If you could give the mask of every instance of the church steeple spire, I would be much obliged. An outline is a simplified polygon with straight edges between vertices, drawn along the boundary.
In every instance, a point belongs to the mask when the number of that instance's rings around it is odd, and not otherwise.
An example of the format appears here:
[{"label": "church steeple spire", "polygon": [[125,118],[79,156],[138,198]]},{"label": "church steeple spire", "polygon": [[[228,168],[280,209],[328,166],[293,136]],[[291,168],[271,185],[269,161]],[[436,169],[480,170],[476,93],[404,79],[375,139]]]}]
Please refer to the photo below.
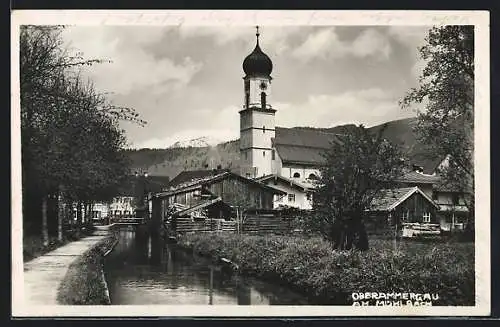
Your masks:
[{"label": "church steeple spire", "polygon": [[261,50],[259,43],[260,32],[259,31],[259,26],[255,26],[256,30],[256,45],[252,53],[247,56],[244,60],[243,65],[243,69],[247,76],[259,76],[269,78],[273,68],[272,62],[270,58]]}]

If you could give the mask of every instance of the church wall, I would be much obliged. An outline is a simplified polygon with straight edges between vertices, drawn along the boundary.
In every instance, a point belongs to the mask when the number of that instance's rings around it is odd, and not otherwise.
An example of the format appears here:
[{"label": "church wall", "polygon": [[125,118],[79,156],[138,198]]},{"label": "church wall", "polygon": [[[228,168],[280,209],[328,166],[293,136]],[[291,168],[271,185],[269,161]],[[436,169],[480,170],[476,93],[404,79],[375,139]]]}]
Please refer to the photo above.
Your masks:
[{"label": "church wall", "polygon": [[240,149],[247,149],[251,147],[252,145],[252,130],[245,130],[240,133]]},{"label": "church wall", "polygon": [[[268,99],[269,101],[271,85],[270,84],[266,78],[253,78],[251,79],[250,80],[250,98],[249,100],[250,104],[259,104],[260,107],[261,99],[261,92],[265,92]],[[260,85],[263,81],[267,83],[267,88],[266,90],[262,90],[260,89]]]},{"label": "church wall", "polygon": [[272,173],[273,174],[281,175],[282,169],[282,161],[277,151],[274,148],[274,160],[271,161],[271,165]]},{"label": "church wall", "polygon": [[251,133],[252,135],[252,140],[253,144],[251,145],[252,147],[261,148],[271,149],[272,145],[271,140],[274,136],[275,132],[271,130],[268,130],[264,131],[260,129],[252,129]]},{"label": "church wall", "polygon": [[258,167],[257,170],[257,175],[254,177],[260,177],[262,176],[271,174],[272,170],[271,164],[271,160],[272,150],[254,149],[251,150],[252,154],[252,164],[254,167]]},{"label": "church wall", "polygon": [[[281,175],[287,178],[293,179],[296,180],[306,180],[309,176],[310,174],[314,174],[319,177],[320,173],[319,169],[304,166],[292,165],[283,165],[281,171]],[[293,177],[295,173],[301,174],[299,178],[295,178]]]},{"label": "church wall", "polygon": [[240,113],[240,130],[242,130],[248,128],[252,126],[252,117],[251,112],[247,111],[245,111]]}]

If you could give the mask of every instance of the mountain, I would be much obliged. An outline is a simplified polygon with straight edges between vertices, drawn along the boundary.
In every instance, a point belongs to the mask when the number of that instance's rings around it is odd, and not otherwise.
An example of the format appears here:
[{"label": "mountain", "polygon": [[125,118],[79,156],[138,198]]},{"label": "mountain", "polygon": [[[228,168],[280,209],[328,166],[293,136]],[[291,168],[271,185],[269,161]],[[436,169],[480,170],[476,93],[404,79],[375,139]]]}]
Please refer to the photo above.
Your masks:
[{"label": "mountain", "polygon": [[168,147],[171,148],[179,148],[198,147],[205,147],[214,146],[221,142],[220,141],[220,140],[214,138],[208,137],[201,137],[197,138],[185,141],[178,141]]},{"label": "mountain", "polygon": [[[218,166],[235,170],[239,168],[239,140],[235,140],[211,145],[208,138],[200,138],[185,142],[179,142],[166,149],[149,149],[125,150],[131,161],[131,170],[146,170],[150,175],[167,176],[172,179],[184,170],[214,169]],[[398,145],[409,158],[412,163],[422,166],[425,172],[429,173],[436,167],[440,160],[429,155],[429,151],[423,145],[419,143],[413,131],[417,118],[408,118],[389,122],[368,128],[377,133],[386,124],[383,136],[394,144]],[[356,127],[353,123],[329,128],[295,127],[297,129],[307,129],[340,134],[349,132],[349,130]]]},{"label": "mountain", "polygon": [[175,177],[179,173],[184,170],[203,169],[207,168],[212,169],[220,165],[224,168],[239,168],[239,140],[235,140],[218,144],[214,146],[200,146],[172,147],[164,149],[129,149],[125,151],[131,162],[131,170],[147,171],[151,175]]}]

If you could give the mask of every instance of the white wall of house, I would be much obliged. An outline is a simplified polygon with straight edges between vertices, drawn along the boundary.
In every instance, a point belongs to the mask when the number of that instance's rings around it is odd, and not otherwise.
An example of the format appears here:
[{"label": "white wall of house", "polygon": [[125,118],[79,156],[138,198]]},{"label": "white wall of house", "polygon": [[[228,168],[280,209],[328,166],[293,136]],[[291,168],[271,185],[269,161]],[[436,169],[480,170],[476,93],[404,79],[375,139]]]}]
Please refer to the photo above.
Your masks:
[{"label": "white wall of house", "polygon": [[286,192],[286,195],[275,195],[273,207],[277,208],[281,205],[293,207],[308,210],[312,209],[312,197],[308,198],[307,194],[296,187],[291,186],[282,182],[278,181],[277,184],[274,184],[274,180],[267,180],[266,184],[276,189]]},{"label": "white wall of house", "polygon": [[92,210],[93,212],[93,217],[98,218],[103,218],[111,216],[129,215],[133,215],[135,208],[133,204],[134,200],[134,197],[126,196],[120,197],[115,197],[111,203],[95,203]]},{"label": "white wall of house", "polygon": [[110,205],[109,210],[109,214],[117,216],[122,215],[132,215],[134,211],[133,201],[134,197],[123,196],[121,197],[115,197]]}]

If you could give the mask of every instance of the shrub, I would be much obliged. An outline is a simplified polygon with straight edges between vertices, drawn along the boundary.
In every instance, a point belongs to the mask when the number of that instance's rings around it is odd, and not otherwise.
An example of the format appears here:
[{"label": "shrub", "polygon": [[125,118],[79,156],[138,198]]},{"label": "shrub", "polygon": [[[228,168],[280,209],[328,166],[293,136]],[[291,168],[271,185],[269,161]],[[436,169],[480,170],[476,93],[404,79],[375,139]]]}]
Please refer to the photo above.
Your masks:
[{"label": "shrub", "polygon": [[353,251],[334,251],[329,243],[318,237],[306,238],[301,237],[268,235],[264,236],[227,234],[185,234],[179,240],[179,245],[192,250],[199,254],[217,259],[225,257],[237,263],[241,273],[262,278],[282,284],[286,284],[295,289],[315,298],[318,302],[333,304],[346,304],[346,295],[355,292],[397,292],[438,293],[441,298],[432,305],[474,305],[474,248],[471,243],[401,241],[395,250],[392,241],[381,239],[371,240],[370,250],[365,252]]}]

